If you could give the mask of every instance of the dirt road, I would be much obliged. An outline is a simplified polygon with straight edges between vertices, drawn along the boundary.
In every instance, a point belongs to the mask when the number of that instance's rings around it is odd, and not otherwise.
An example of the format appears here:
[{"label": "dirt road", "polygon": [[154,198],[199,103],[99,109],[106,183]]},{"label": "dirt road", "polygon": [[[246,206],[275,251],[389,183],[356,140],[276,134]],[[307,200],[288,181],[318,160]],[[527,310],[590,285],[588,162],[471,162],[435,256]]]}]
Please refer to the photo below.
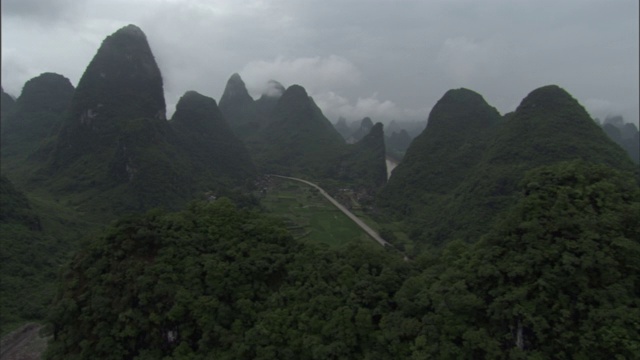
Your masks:
[{"label": "dirt road", "polygon": [[40,359],[42,354],[46,348],[47,342],[47,338],[41,337],[40,332],[42,325],[34,323],[28,323],[20,328],[5,336],[4,336],[0,342],[0,360],[33,360]]}]

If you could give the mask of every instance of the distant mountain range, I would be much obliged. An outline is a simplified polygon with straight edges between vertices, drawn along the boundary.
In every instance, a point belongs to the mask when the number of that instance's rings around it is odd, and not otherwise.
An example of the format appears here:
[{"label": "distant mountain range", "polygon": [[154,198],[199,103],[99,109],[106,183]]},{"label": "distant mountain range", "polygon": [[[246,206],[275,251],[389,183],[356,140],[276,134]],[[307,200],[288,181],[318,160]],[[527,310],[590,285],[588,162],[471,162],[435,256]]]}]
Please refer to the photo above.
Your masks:
[{"label": "distant mountain range", "polygon": [[606,118],[602,124],[603,129],[607,135],[626,151],[629,156],[636,164],[640,164],[640,134],[637,126],[632,123],[626,123],[621,116],[612,116]]},{"label": "distant mountain range", "polygon": [[233,74],[227,84],[220,103],[220,108],[238,137],[244,140],[260,172],[299,176],[322,181],[336,181],[343,186],[354,186],[365,189],[373,195],[386,182],[386,178],[381,176],[386,170],[384,150],[384,136],[381,123],[378,130],[372,131],[374,127],[372,121],[368,119],[369,126],[361,131],[361,136],[348,145],[302,86],[294,85],[286,88],[276,81],[270,81],[267,91],[257,100],[253,100],[249,95],[244,83],[238,74]]},{"label": "distant mountain range", "polygon": [[167,122],[162,78],[144,33],[136,26],[128,25],[105,39],[74,89],[66,78],[55,74],[44,74],[28,82],[12,110],[3,119],[3,140],[2,145],[3,171],[13,172],[32,186],[45,188],[54,193],[72,195],[79,205],[90,212],[135,212],[157,206],[175,208],[202,193],[250,185],[257,173],[245,147],[233,134],[223,118],[214,100],[193,92],[187,92],[178,105],[173,119]]},{"label": "distant mountain range", "polygon": [[387,180],[379,175],[385,172],[384,137],[381,128],[369,134],[373,124],[360,134],[361,144],[347,145],[303,88],[297,85],[286,88],[276,81],[270,81],[264,94],[257,100],[252,99],[238,73],[231,76],[218,106],[212,98],[190,91],[181,98],[172,119],[167,120],[162,77],[145,35],[138,27],[129,24],[105,39],[74,89],[69,80],[58,74],[46,73],[29,81],[17,101],[3,92],[2,144],[3,169],[31,188],[43,188],[52,193],[73,196],[80,207],[90,212],[135,212],[157,206],[175,208],[200,194],[225,193],[234,188],[250,189],[258,173],[293,174],[311,179],[337,181],[336,186],[362,187],[373,195]]}]

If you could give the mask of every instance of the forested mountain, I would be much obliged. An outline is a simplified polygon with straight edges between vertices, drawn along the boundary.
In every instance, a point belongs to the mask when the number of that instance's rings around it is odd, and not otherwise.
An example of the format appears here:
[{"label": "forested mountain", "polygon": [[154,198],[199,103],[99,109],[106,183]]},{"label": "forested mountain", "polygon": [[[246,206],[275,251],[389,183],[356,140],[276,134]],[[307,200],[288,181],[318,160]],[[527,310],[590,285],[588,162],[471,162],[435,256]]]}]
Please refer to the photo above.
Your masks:
[{"label": "forested mountain", "polygon": [[162,78],[144,33],[137,26],[129,25],[117,31],[105,39],[79,81],[69,112],[59,136],[54,158],[54,166],[66,167],[88,154],[104,152],[105,148],[113,148],[121,132],[126,130],[130,121],[141,119],[155,123],[160,127],[164,126],[166,108],[165,104]]},{"label": "forested mountain", "polygon": [[15,100],[12,96],[7,93],[5,93],[3,88],[0,88],[1,93],[0,94],[0,125],[4,127],[3,123],[5,118],[8,114],[12,112],[15,106]]},{"label": "forested mountain", "polygon": [[50,186],[56,192],[82,194],[79,200],[90,212],[102,208],[107,211],[135,211],[155,206],[176,206],[190,195],[190,177],[186,173],[189,168],[188,159],[178,146],[176,137],[165,118],[165,105],[162,78],[144,33],[137,26],[129,25],[117,31],[105,39],[80,79],[61,129],[56,140],[49,166]]},{"label": "forested mountain", "polygon": [[387,177],[385,158],[385,145],[383,127],[382,123],[376,123],[370,130],[360,141],[355,144],[347,146],[341,155],[336,159],[331,161],[332,166],[324,176],[330,179],[342,181],[356,187],[374,190],[372,193],[379,189],[386,183]]},{"label": "forested mountain", "polygon": [[[43,73],[25,83],[21,96],[14,102],[7,94],[3,102],[2,135],[1,140],[3,161],[23,161],[36,150],[58,132],[74,92],[74,88],[68,79],[61,75],[52,73]],[[5,101],[8,109],[5,109]]]},{"label": "forested mountain", "polygon": [[621,147],[626,151],[629,156],[636,164],[640,164],[640,134],[638,128],[632,123],[625,123],[624,119],[620,116],[612,116],[605,119],[602,125],[603,129],[608,136]]},{"label": "forested mountain", "polygon": [[342,137],[343,137],[346,141],[350,135],[351,135],[352,131],[351,127],[346,123],[346,119],[344,117],[340,117],[334,125],[334,127]]},{"label": "forested mountain", "polygon": [[[474,168],[481,160],[484,152],[488,145],[490,136],[500,121],[500,114],[483,99],[481,95],[467,89],[448,90],[436,104],[430,114],[426,129],[413,140],[402,161],[395,169],[393,175],[377,199],[381,207],[390,209],[398,215],[410,219],[423,219],[429,224],[447,222],[442,216],[441,212],[450,202],[453,191],[472,174]],[[419,227],[426,231],[429,227]]]},{"label": "forested mountain", "polygon": [[328,181],[339,186],[365,189],[372,194],[387,181],[380,176],[385,168],[385,153],[380,151],[380,145],[384,150],[384,137],[381,124],[379,129],[371,133],[374,124],[370,118],[363,119],[362,126],[357,133],[359,139],[352,139],[352,143],[362,140],[370,133],[369,139],[353,146],[348,146],[302,86],[294,85],[286,89],[279,83],[273,80],[269,81],[265,91],[258,100],[252,100],[242,79],[238,74],[233,74],[227,83],[220,104],[220,109],[236,135],[244,141],[259,170],[264,173],[295,175],[323,182]]},{"label": "forested mountain", "polygon": [[372,120],[367,116],[360,121],[360,125],[355,132],[354,132],[346,139],[347,143],[351,144],[355,143],[359,141],[370,132],[374,125]]},{"label": "forested mountain", "polygon": [[624,171],[634,171],[634,167],[622,150],[608,138],[589,116],[582,106],[565,91],[557,86],[547,86],[535,90],[526,97],[509,120],[502,122],[499,114],[482,100],[480,96],[467,90],[449,91],[432,110],[427,128],[411,145],[402,163],[398,166],[381,195],[379,204],[399,216],[405,217],[411,225],[413,237],[424,243],[438,244],[455,239],[475,241],[486,231],[497,213],[505,209],[515,201],[513,197],[516,186],[527,171],[539,166],[565,160],[582,159],[589,162],[605,164]]},{"label": "forested mountain", "polygon": [[403,129],[398,132],[392,132],[390,136],[386,136],[385,141],[387,149],[387,154],[397,159],[402,159],[404,156],[412,141],[411,137],[405,129]]},{"label": "forested mountain", "polygon": [[260,116],[265,117],[272,112],[281,96],[283,95],[286,89],[282,84],[274,80],[270,80],[267,82],[267,86],[265,90],[261,95],[259,99],[255,101],[256,108]]},{"label": "forested mountain", "polygon": [[247,150],[240,140],[238,140],[227,124],[214,99],[201,95],[193,90],[184,94],[176,106],[176,110],[170,122],[178,137],[181,148],[186,149],[194,165],[193,171],[199,177],[208,181],[225,181],[239,183],[252,181],[256,175],[256,170]]},{"label": "forested mountain", "polygon": [[225,117],[229,122],[230,127],[239,138],[244,139],[252,135],[264,125],[260,123],[260,119],[254,100],[249,94],[244,83],[239,74],[235,73],[229,78],[220,101],[220,110]]},{"label": "forested mountain", "polygon": [[304,88],[298,85],[291,85],[282,95],[271,113],[268,125],[259,136],[258,145],[254,149],[256,163],[262,167],[263,171],[283,174],[304,173],[313,176],[319,176],[320,168],[325,166],[327,159],[334,158],[344,145],[344,141],[314,102],[307,94]]}]

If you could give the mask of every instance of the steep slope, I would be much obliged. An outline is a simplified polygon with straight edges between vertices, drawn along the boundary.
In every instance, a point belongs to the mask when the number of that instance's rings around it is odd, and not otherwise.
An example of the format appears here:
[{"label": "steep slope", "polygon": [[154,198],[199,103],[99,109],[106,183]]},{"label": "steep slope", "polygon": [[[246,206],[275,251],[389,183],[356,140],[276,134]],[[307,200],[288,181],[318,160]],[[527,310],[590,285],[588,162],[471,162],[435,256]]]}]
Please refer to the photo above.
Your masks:
[{"label": "steep slope", "polygon": [[513,116],[501,126],[483,156],[482,161],[454,192],[453,197],[457,201],[450,201],[443,213],[445,217],[451,219],[449,225],[451,229],[434,230],[435,238],[440,239],[453,235],[470,240],[474,240],[484,233],[496,214],[513,204],[517,185],[528,171],[540,166],[554,164],[562,161],[579,160],[597,164],[603,164],[622,171],[634,172],[634,166],[622,149],[609,139],[579,103],[563,89],[553,84],[536,89],[523,99]]},{"label": "steep slope", "polygon": [[[562,161],[579,159],[592,163],[600,163],[624,171],[634,171],[634,167],[624,152],[608,138],[589,116],[582,106],[563,89],[553,85],[536,89],[527,96],[510,119],[495,127],[495,135],[490,131],[481,136],[481,129],[495,120],[497,112],[489,111],[493,116],[457,130],[467,138],[439,136],[430,136],[429,131],[442,131],[446,122],[438,121],[431,123],[431,119],[442,109],[439,104],[434,107],[427,130],[413,142],[403,162],[397,168],[384,191],[380,204],[408,217],[414,237],[423,243],[438,244],[454,239],[477,240],[488,228],[497,214],[514,203],[517,185],[527,171],[537,167]],[[444,119],[456,117],[452,108],[438,116]],[[479,109],[468,114],[478,113]]]},{"label": "steep slope", "polygon": [[256,173],[255,168],[244,145],[237,139],[227,124],[214,99],[204,96],[192,90],[183,95],[178,103],[174,114],[170,123],[178,136],[181,146],[187,150],[194,164],[194,170],[202,175],[203,179],[239,183],[252,180]]},{"label": "steep slope", "polygon": [[130,119],[143,118],[154,120],[159,124],[165,120],[165,104],[162,77],[144,33],[134,25],[129,25],[120,29],[105,39],[85,71],[79,82],[73,98],[69,114],[59,135],[58,145],[55,152],[55,165],[63,166],[91,152],[101,151],[103,147],[113,147],[121,131],[126,128]]},{"label": "steep slope", "polygon": [[286,90],[284,86],[277,81],[273,80],[269,80],[266,88],[259,99],[255,101],[256,110],[261,118],[267,117],[271,113]]},{"label": "steep slope", "polygon": [[636,164],[640,164],[640,135],[638,129],[634,123],[625,123],[622,116],[613,116],[606,118],[602,126],[605,133],[615,142],[626,151],[629,156]]},{"label": "steep slope", "polygon": [[306,173],[310,175],[319,173],[327,159],[338,153],[344,145],[343,139],[302,87],[298,85],[291,85],[284,93],[271,114],[269,123],[260,135],[259,143],[253,150],[257,164],[265,171],[285,174]]},{"label": "steep slope", "polygon": [[385,145],[383,127],[382,123],[376,123],[366,135],[357,143],[346,147],[343,154],[331,162],[332,166],[327,172],[326,176],[331,179],[340,181],[351,184],[355,187],[369,189],[373,193],[386,184],[387,176],[385,158]]},{"label": "steep slope", "polygon": [[512,119],[506,122],[487,153],[487,161],[494,163],[517,164],[522,162],[536,166],[564,160],[582,159],[589,162],[605,164],[619,169],[628,170],[632,168],[623,151],[610,140],[591,118],[584,108],[565,90],[555,85],[550,85],[533,90],[519,105]]},{"label": "steep slope", "polygon": [[259,126],[257,109],[254,100],[249,94],[244,83],[239,74],[235,73],[229,78],[220,101],[220,110],[229,123],[232,130],[238,137],[245,138],[253,134]]},{"label": "steep slope", "polygon": [[0,88],[0,123],[3,129],[4,127],[4,120],[6,116],[12,112],[15,106],[15,100],[12,96],[5,92],[3,88]]},{"label": "steep slope", "polygon": [[348,124],[347,126],[346,120],[344,117],[340,117],[336,123],[335,122],[334,127],[340,134],[346,141],[350,135],[352,131]]},{"label": "steep slope", "polygon": [[53,191],[74,195],[75,200],[90,211],[136,211],[155,206],[165,206],[174,207],[190,195],[191,189],[187,158],[182,150],[178,148],[176,137],[165,118],[165,106],[162,78],[144,33],[135,25],[128,25],[105,39],[81,78],[72,100],[70,108],[58,136],[49,169],[49,186]]},{"label": "steep slope", "polygon": [[364,117],[360,123],[360,127],[347,138],[347,143],[351,144],[355,143],[359,141],[370,132],[374,125],[372,120],[368,117]]},{"label": "steep slope", "polygon": [[25,83],[21,94],[10,113],[3,117],[2,128],[2,156],[4,160],[13,159],[24,159],[45,142],[58,130],[69,107],[74,92],[74,88],[68,79],[61,75],[53,73],[43,73]]},{"label": "steep slope", "polygon": [[411,143],[412,139],[406,130],[403,129],[398,132],[394,131],[391,135],[386,138],[387,155],[399,160],[403,158],[406,151]]},{"label": "steep slope", "polygon": [[396,167],[392,176],[379,198],[379,204],[393,209],[404,216],[420,217],[424,206],[429,206],[454,189],[469,175],[471,170],[480,160],[487,145],[487,137],[490,132],[500,121],[500,115],[497,110],[486,103],[482,96],[470,90],[462,88],[448,91],[436,104],[430,114],[426,129],[411,143],[402,162]]}]

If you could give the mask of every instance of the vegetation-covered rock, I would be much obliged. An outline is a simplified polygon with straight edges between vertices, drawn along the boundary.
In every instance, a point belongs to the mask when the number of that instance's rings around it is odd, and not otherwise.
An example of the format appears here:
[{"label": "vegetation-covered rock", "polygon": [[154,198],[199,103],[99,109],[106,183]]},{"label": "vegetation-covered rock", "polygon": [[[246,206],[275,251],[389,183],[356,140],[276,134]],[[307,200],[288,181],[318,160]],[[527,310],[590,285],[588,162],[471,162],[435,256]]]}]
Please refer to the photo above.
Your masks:
[{"label": "vegetation-covered rock", "polygon": [[127,25],[105,39],[79,81],[69,112],[59,136],[54,159],[54,167],[64,167],[88,153],[102,151],[106,148],[114,148],[118,140],[120,131],[127,126],[129,120],[143,118],[164,121],[166,110],[162,77],[144,33],[134,25]]},{"label": "vegetation-covered rock", "polygon": [[471,92],[462,90],[447,93],[433,109],[428,126],[424,133],[413,141],[404,160],[395,170],[380,198],[379,204],[406,218],[412,230],[413,237],[423,243],[439,244],[456,239],[474,241],[487,231],[497,214],[513,204],[517,185],[527,171],[539,166],[569,160],[581,159],[588,162],[604,164],[623,171],[634,171],[634,166],[623,151],[606,136],[577,101],[561,88],[553,85],[537,89],[528,95],[508,121],[501,122],[499,114]]},{"label": "vegetation-covered rock", "polygon": [[631,123],[625,123],[622,116],[612,116],[605,119],[602,127],[606,134],[615,142],[626,151],[629,156],[636,164],[640,164],[640,134],[635,124]]},{"label": "vegetation-covered rock", "polygon": [[365,137],[370,132],[374,125],[370,117],[365,117],[360,121],[360,125],[357,130],[350,134],[346,141],[351,144],[355,143],[359,141]]},{"label": "vegetation-covered rock", "polygon": [[235,73],[229,78],[220,101],[220,110],[229,123],[232,130],[238,137],[243,139],[252,135],[262,127],[256,105],[253,99],[249,94],[244,83],[239,74]]},{"label": "vegetation-covered rock", "polygon": [[256,175],[256,171],[251,159],[247,150],[230,129],[213,99],[193,91],[184,94],[176,106],[176,110],[170,122],[178,137],[182,148],[186,149],[194,165],[193,174],[209,182],[238,183],[250,182]]},{"label": "vegetation-covered rock", "polygon": [[[53,73],[44,73],[27,81],[20,96],[11,107],[11,97],[3,101],[2,135],[1,139],[3,160],[11,162],[16,161],[23,161],[40,147],[51,141],[59,129],[68,109],[74,92],[74,88],[68,79],[61,75]],[[6,101],[8,109],[4,109]]]},{"label": "vegetation-covered rock", "polygon": [[0,88],[0,120],[2,121],[0,124],[3,124],[5,118],[8,114],[12,112],[15,106],[15,100],[12,96],[5,92],[3,88]]},{"label": "vegetation-covered rock", "polygon": [[408,149],[403,160],[394,170],[393,175],[381,193],[378,201],[380,206],[391,209],[400,216],[413,220],[425,222],[419,225],[427,231],[434,225],[450,228],[450,219],[443,218],[441,211],[450,202],[453,191],[471,175],[476,165],[480,162],[489,142],[490,137],[495,128],[500,122],[500,116],[496,109],[487,104],[481,95],[467,89],[449,90],[437,103],[430,114],[427,127],[422,134],[415,138]]},{"label": "vegetation-covered rock", "polygon": [[316,177],[328,159],[334,157],[344,147],[344,141],[301,86],[292,84],[284,93],[271,114],[269,123],[260,136],[259,145],[254,148],[255,160],[259,167],[264,171],[287,175],[288,174],[302,173]]},{"label": "vegetation-covered rock", "polygon": [[412,141],[411,137],[405,129],[403,129],[398,132],[392,132],[391,135],[387,136],[385,140],[387,152],[387,156],[388,155],[395,159],[400,160],[403,158]]},{"label": "vegetation-covered rock", "polygon": [[350,136],[352,131],[351,127],[347,124],[346,120],[344,117],[340,117],[336,123],[334,123],[334,127],[342,137],[346,140],[347,140],[349,136]]},{"label": "vegetation-covered rock", "polygon": [[368,189],[374,193],[385,185],[387,180],[387,175],[385,159],[385,146],[383,126],[380,122],[373,126],[368,134],[355,144],[347,146],[342,154],[330,162],[330,166],[324,176],[329,179],[341,181],[345,183],[350,184],[354,187]]}]

